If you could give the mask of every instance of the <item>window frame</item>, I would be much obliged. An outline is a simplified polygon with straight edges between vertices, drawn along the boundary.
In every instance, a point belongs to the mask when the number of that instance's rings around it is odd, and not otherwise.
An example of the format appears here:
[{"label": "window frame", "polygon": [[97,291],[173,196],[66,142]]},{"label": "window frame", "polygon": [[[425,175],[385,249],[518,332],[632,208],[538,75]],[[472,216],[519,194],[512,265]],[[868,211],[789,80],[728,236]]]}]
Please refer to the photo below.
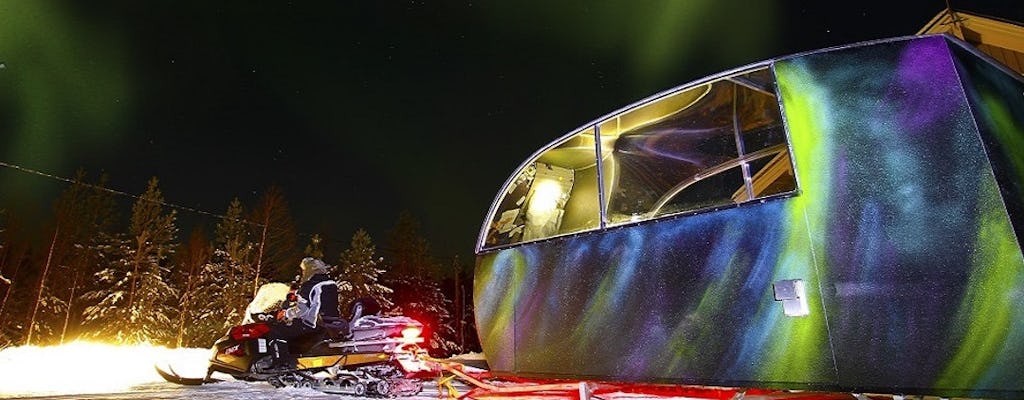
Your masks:
[{"label": "window frame", "polygon": [[[774,69],[774,60],[741,67],[663,91],[603,116],[573,130],[535,152],[510,175],[502,186],[486,215],[485,223],[478,237],[476,253],[482,253],[570,236],[585,234],[683,216],[702,213],[754,203],[762,203],[768,200],[797,196],[800,192],[800,184],[784,110]],[[733,134],[736,138],[738,157],[711,168],[726,170],[737,166],[742,167],[746,199],[724,204],[682,210],[664,214],[650,213],[637,219],[615,222],[608,220],[607,171],[604,160],[606,156],[605,139],[602,135],[601,126],[609,121],[702,85],[712,85],[721,81],[729,81],[739,86],[766,93],[775,97],[783,142],[747,153],[742,138],[743,132],[735,126],[737,118],[737,101],[734,94],[732,117],[734,121]],[[597,196],[592,200],[598,202],[599,224],[582,230],[555,234],[549,236],[494,245],[487,245],[492,225],[510,188],[524,171],[550,151],[558,147],[591,129],[594,136],[593,156],[597,170]],[[752,181],[755,174],[750,173],[750,163],[773,154],[785,154],[787,159],[779,162],[788,162],[793,181],[791,189],[758,197],[753,190]],[[771,88],[757,87],[748,83],[743,77],[764,69],[770,76]],[[681,188],[672,187],[676,194],[685,191],[686,185]],[[665,204],[658,204],[655,210],[659,210]],[[700,181],[702,177],[689,184]]]}]

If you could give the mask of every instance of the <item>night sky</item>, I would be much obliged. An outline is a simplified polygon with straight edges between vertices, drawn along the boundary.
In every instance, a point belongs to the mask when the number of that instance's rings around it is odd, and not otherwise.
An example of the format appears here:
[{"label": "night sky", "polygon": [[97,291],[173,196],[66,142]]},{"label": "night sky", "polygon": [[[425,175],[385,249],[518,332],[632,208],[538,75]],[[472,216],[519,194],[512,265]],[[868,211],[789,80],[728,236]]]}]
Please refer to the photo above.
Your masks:
[{"label": "night sky", "polygon": [[[220,215],[235,195],[250,208],[272,183],[282,187],[302,234],[321,233],[343,246],[360,226],[381,243],[401,210],[411,211],[438,256],[471,255],[485,213],[505,180],[534,151],[584,123],[660,91],[753,62],[834,45],[913,34],[946,6],[945,0],[823,2],[722,0],[635,1],[262,1],[258,2],[7,0],[0,2],[0,162],[70,179],[81,166],[91,174],[108,171],[114,190],[141,195],[149,178],[157,175],[167,203]],[[48,219],[52,200],[68,185],[58,180],[0,166],[0,206],[28,221]],[[981,3],[960,0],[952,6],[1022,21],[1020,7],[1002,6],[1014,14]],[[216,224],[207,215],[181,210],[182,239],[194,223]]]}]

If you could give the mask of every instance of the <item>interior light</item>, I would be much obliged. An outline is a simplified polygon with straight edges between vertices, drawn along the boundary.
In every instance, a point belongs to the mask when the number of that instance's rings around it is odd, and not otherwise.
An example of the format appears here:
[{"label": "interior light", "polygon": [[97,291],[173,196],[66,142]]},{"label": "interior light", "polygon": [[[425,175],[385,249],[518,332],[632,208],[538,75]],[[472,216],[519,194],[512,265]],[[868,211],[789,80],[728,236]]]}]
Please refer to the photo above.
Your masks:
[{"label": "interior light", "polygon": [[558,182],[548,179],[540,180],[535,184],[535,191],[529,205],[528,214],[529,219],[534,220],[547,220],[553,212],[557,210],[558,201],[562,194],[561,186]]}]

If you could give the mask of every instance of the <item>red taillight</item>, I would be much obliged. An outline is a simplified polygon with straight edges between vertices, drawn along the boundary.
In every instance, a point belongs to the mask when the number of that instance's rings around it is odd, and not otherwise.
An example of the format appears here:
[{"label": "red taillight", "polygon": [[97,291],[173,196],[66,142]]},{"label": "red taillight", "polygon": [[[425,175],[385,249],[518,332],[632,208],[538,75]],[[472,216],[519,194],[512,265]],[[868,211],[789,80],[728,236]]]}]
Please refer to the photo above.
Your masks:
[{"label": "red taillight", "polygon": [[419,343],[423,341],[423,338],[420,337],[422,330],[420,327],[414,326],[408,326],[401,331],[404,343]]},{"label": "red taillight", "polygon": [[255,323],[232,327],[229,333],[233,340],[240,341],[248,339],[260,338],[268,332],[270,331],[270,327],[265,323]]}]

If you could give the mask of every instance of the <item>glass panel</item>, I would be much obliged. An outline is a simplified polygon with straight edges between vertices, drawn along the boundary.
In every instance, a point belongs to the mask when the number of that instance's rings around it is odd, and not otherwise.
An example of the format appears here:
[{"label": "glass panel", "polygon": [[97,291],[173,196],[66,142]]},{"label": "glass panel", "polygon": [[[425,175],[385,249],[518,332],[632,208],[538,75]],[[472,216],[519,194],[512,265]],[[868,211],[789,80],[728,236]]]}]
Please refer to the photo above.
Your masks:
[{"label": "glass panel", "polygon": [[775,81],[774,76],[770,70],[766,68],[762,69],[751,71],[744,74],[731,77],[727,79],[746,87],[751,88],[770,96],[773,100],[776,99],[775,92]]},{"label": "glass panel", "polygon": [[[759,198],[794,191],[796,187],[796,182],[789,153],[784,144],[774,148],[780,151],[773,153],[766,153],[766,157],[758,159],[750,163],[750,173],[754,198]],[[734,201],[738,202],[747,201],[745,189],[741,196],[734,196]]]},{"label": "glass panel", "polygon": [[614,224],[645,220],[659,216],[748,201],[752,199],[795,190],[795,180],[772,74],[767,68],[683,90],[625,112],[600,123],[607,207],[607,223]]},{"label": "glass panel", "polygon": [[559,235],[597,228],[599,224],[599,213],[595,139],[594,130],[591,128],[572,136],[551,149],[545,151],[525,166],[510,184],[491,218],[491,225],[484,247],[492,247],[547,238]]},{"label": "glass panel", "polygon": [[725,205],[733,203],[731,196],[738,191],[744,191],[742,168],[738,165],[715,173],[703,179],[688,181],[675,190],[666,194],[663,203],[658,205],[654,212],[654,216],[666,215],[712,207]]},{"label": "glass panel", "polygon": [[[733,81],[741,84],[737,91],[737,118],[739,122],[741,141],[741,151],[748,165],[747,174],[753,199],[796,190],[796,183],[788,148],[788,144],[777,99],[774,93],[774,80],[768,70],[764,69],[738,78]],[[735,202],[748,201],[750,198],[744,189],[743,194],[737,193],[732,197]]]},{"label": "glass panel", "polygon": [[[614,140],[610,158],[603,163],[609,175],[605,186],[608,193],[608,223],[618,223],[647,219],[656,212],[655,208],[665,195],[703,171],[738,157],[732,117],[733,111],[734,84],[725,80],[688,89],[612,118],[600,125],[603,139]],[[735,186],[742,185],[740,180]],[[626,124],[617,121],[631,122]]]},{"label": "glass panel", "polygon": [[736,111],[741,133],[743,139],[744,153],[749,154],[775,145],[787,143],[777,100],[773,94],[737,85]]},{"label": "glass panel", "polygon": [[733,194],[732,199],[737,203],[749,201],[754,198],[791,191],[797,189],[797,180],[793,171],[793,166],[785,137],[785,130],[782,126],[782,118],[774,91],[775,83],[766,69],[754,74],[738,78],[733,81],[739,84],[736,94],[736,118],[739,123],[740,137],[740,150],[746,163],[745,171],[751,183],[750,190],[742,190]]}]

